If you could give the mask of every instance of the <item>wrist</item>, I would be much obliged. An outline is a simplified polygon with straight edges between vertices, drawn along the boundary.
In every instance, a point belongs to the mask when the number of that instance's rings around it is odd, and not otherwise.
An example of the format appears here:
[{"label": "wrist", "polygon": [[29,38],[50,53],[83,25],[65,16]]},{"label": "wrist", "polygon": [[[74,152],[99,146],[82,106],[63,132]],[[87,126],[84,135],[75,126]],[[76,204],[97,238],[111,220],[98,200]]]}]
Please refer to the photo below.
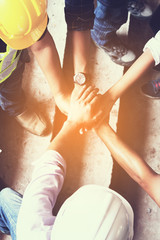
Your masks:
[{"label": "wrist", "polygon": [[70,130],[74,132],[75,131],[79,131],[80,127],[81,128],[80,124],[77,123],[67,118],[67,119],[64,123],[63,127],[66,129]]},{"label": "wrist", "polygon": [[111,109],[113,105],[116,101],[117,99],[115,95],[113,94],[111,89],[109,89],[105,94],[104,92],[104,96],[103,94],[106,104],[107,102],[108,109]]},{"label": "wrist", "polygon": [[74,84],[75,83],[81,85],[83,85],[89,82],[90,77],[88,73],[82,72],[77,72],[73,77]]}]

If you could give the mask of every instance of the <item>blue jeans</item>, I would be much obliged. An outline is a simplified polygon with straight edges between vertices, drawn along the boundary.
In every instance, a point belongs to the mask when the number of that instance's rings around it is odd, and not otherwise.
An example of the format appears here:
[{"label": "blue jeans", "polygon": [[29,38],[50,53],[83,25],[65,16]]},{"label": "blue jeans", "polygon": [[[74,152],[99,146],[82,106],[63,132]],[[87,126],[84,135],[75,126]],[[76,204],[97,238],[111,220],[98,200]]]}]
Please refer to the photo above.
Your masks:
[{"label": "blue jeans", "polygon": [[154,33],[155,35],[160,29],[160,22],[157,20],[160,19],[160,5],[159,5],[152,16],[150,21],[150,25],[152,29],[152,30]]},{"label": "blue jeans", "polygon": [[71,31],[74,30],[79,31],[83,31],[91,29],[93,25],[94,19],[94,5],[93,0],[65,0],[65,18],[67,25],[67,29]]},{"label": "blue jeans", "polygon": [[14,117],[18,115],[23,112],[25,102],[25,98],[24,93],[22,87],[22,78],[25,64],[24,63],[20,58],[17,68],[14,71],[9,78],[4,81],[5,82],[0,83],[0,107],[11,116],[15,116]]},{"label": "blue jeans", "polygon": [[128,0],[97,0],[97,6],[94,12],[94,1],[92,0],[65,0],[65,17],[68,29],[69,30],[73,30],[80,31],[85,30],[92,29],[91,32],[92,39],[96,42],[97,45],[101,46],[105,46],[107,43],[115,33],[120,27],[121,25],[127,21],[128,12],[127,9],[127,4]]},{"label": "blue jeans", "polygon": [[22,200],[22,195],[19,193],[9,188],[4,188],[0,193],[0,231],[6,234],[10,234],[12,238],[12,240],[16,240],[16,226],[18,215]]},{"label": "blue jeans", "polygon": [[93,29],[91,31],[91,36],[94,42],[99,46],[104,46],[115,37],[115,35],[116,31],[120,28],[122,24],[124,24],[127,20],[128,15],[127,4],[128,1],[124,0],[101,0],[97,1],[97,6],[95,10],[95,17]]}]

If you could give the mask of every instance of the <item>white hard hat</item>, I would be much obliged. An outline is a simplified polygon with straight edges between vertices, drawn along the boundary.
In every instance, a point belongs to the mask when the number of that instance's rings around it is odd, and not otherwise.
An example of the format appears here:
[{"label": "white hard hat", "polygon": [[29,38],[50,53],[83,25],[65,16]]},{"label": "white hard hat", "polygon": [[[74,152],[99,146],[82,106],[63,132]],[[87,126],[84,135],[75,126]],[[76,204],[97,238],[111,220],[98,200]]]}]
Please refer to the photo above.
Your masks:
[{"label": "white hard hat", "polygon": [[120,195],[114,191],[108,188],[102,186],[94,185],[87,185],[82,187],[78,190],[70,197],[66,200],[60,209],[57,216],[52,230],[52,234],[51,239],[54,240],[131,240],[133,237],[133,211],[129,203]]}]

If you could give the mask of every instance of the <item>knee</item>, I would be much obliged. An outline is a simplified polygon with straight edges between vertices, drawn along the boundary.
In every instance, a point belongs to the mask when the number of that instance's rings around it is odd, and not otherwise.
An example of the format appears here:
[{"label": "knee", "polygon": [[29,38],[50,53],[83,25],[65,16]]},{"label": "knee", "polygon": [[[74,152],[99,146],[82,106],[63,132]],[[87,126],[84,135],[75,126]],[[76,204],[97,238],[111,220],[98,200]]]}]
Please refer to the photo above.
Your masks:
[{"label": "knee", "polygon": [[5,187],[7,188],[2,189],[0,193],[0,199],[2,200],[3,198],[3,202],[6,198],[8,200],[9,199],[12,194],[13,196],[13,190],[11,188]]}]

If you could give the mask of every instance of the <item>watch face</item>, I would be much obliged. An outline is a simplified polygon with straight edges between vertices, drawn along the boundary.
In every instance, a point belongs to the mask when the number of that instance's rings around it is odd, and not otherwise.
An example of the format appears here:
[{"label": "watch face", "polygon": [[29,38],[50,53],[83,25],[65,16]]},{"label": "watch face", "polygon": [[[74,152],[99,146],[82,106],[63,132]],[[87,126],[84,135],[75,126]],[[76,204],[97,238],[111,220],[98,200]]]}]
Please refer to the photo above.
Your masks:
[{"label": "watch face", "polygon": [[86,82],[86,78],[84,74],[82,73],[78,73],[74,75],[74,82],[80,84],[78,85],[82,85]]}]

